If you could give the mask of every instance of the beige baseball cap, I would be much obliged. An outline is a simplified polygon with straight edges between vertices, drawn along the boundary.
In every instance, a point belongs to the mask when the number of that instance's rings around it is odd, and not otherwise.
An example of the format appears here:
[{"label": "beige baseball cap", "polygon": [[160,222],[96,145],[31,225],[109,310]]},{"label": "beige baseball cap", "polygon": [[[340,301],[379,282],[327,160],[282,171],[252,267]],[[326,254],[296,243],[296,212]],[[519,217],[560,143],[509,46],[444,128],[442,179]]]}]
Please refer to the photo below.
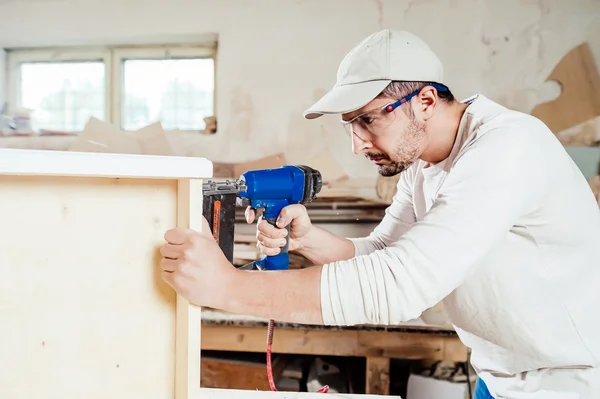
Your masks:
[{"label": "beige baseball cap", "polygon": [[314,119],[326,114],[340,114],[354,111],[364,106],[374,99],[391,82],[395,80],[410,81],[423,81],[443,84],[443,67],[441,62],[426,43],[418,37],[410,32],[399,30],[383,30],[367,37],[346,54],[338,69],[336,83],[331,90],[304,113],[305,119]]}]

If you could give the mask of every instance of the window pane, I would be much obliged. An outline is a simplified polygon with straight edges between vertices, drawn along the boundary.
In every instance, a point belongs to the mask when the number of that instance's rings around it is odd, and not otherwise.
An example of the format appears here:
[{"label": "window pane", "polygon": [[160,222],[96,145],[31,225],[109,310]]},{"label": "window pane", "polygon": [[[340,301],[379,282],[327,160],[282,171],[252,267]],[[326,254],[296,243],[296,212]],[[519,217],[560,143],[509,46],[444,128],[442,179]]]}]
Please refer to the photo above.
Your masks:
[{"label": "window pane", "polygon": [[165,129],[200,130],[205,128],[204,118],[213,115],[214,68],[213,59],[171,59],[169,60],[128,60],[124,62],[123,69],[122,129],[129,130],[135,130],[159,120]]},{"label": "window pane", "polygon": [[32,109],[32,123],[35,129],[42,129],[72,131],[81,131],[91,116],[104,120],[105,116],[105,66],[103,62],[46,62],[24,63],[20,65],[21,79],[21,105],[26,108]]}]

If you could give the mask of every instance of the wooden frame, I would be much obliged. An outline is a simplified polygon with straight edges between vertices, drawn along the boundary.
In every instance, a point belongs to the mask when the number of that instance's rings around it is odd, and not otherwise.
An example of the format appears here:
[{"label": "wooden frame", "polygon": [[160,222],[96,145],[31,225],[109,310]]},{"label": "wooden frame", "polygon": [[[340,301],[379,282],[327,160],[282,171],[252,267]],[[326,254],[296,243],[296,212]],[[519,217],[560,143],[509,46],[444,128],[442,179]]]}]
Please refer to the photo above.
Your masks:
[{"label": "wooden frame", "polygon": [[[206,389],[200,386],[201,311],[173,291],[160,277],[158,248],[164,241],[164,232],[175,225],[198,230],[202,228],[202,181],[212,176],[212,163],[206,159],[158,156],[7,149],[0,149],[0,243],[0,313],[3,321],[0,335],[0,397],[15,399],[54,397],[64,399],[195,399],[318,398],[323,394]],[[368,398],[374,396],[360,395],[326,394],[330,398]]]}]

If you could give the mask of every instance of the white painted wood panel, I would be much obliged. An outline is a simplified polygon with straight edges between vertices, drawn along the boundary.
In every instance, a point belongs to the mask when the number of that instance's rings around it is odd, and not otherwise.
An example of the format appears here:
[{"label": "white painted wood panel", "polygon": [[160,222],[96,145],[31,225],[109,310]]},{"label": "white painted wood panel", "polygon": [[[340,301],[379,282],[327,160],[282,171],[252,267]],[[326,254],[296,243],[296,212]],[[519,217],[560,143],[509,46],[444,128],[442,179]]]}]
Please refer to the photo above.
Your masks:
[{"label": "white painted wood panel", "polygon": [[0,174],[5,175],[67,176],[105,177],[131,178],[170,179],[203,178],[212,176],[213,170],[212,162],[204,158],[130,154],[116,154],[87,152],[0,148]]}]

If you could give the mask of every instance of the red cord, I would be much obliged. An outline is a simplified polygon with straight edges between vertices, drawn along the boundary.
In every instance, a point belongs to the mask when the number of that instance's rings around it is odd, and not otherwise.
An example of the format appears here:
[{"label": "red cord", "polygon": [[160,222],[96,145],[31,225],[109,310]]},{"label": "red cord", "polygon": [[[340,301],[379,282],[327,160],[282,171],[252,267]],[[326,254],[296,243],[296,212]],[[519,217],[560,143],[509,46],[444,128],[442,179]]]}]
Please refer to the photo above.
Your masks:
[{"label": "red cord", "polygon": [[268,327],[267,346],[267,367],[268,379],[271,391],[276,391],[276,387],[274,382],[272,370],[271,357],[272,342],[273,336],[274,321],[270,319]]},{"label": "red cord", "polygon": [[[274,325],[274,320],[270,320],[268,325],[267,344],[267,372],[269,384],[272,391],[277,391],[276,388],[273,377],[271,358],[272,345]],[[329,389],[329,386],[325,385],[316,392],[321,393],[327,393]]]}]

